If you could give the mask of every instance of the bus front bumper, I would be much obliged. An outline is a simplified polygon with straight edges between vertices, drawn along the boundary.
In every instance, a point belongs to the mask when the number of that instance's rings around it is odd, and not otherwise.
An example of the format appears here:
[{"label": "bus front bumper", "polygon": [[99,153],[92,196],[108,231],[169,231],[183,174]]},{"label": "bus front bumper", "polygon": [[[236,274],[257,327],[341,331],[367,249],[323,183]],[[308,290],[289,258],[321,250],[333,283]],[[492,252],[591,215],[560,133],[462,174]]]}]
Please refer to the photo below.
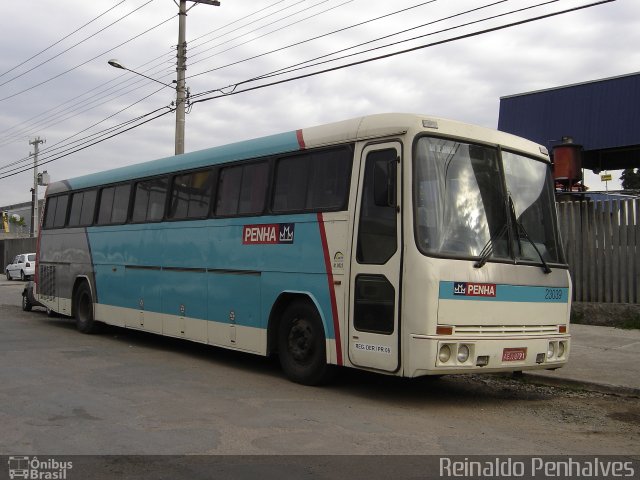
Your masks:
[{"label": "bus front bumper", "polygon": [[429,375],[454,374],[458,373],[507,372],[540,369],[554,369],[562,367],[568,361],[570,350],[570,334],[529,337],[503,337],[497,338],[457,336],[432,336],[411,334],[409,338],[408,355],[404,375],[410,377]]}]

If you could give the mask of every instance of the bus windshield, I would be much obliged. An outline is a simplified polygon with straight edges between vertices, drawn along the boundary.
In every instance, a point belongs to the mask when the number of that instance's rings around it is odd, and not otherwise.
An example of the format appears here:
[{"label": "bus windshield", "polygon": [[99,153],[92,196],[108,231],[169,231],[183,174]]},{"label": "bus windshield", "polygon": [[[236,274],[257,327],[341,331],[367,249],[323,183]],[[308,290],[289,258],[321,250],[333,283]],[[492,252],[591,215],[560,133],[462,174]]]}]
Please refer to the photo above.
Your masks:
[{"label": "bus windshield", "polygon": [[539,263],[558,263],[562,262],[556,230],[553,225],[554,211],[554,198],[549,166],[541,161],[492,147],[433,137],[422,137],[417,141],[415,156],[414,199],[417,243],[422,252],[428,255],[477,258],[486,256],[497,260]]}]

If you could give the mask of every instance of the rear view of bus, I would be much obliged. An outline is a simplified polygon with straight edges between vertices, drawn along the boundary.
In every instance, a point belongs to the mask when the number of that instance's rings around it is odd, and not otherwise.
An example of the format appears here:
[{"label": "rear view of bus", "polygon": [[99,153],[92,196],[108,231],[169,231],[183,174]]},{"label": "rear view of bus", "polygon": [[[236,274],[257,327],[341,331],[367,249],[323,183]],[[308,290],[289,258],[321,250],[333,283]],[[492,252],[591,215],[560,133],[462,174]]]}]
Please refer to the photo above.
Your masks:
[{"label": "rear view of bus", "polygon": [[405,376],[463,372],[516,371],[531,369],[555,369],[566,363],[569,352],[568,324],[571,294],[570,277],[564,260],[557,226],[552,175],[546,149],[519,138],[501,133],[444,121],[423,121],[424,131],[416,134],[413,144],[410,181],[411,201],[413,213],[405,240],[402,317],[407,344],[405,348]]}]

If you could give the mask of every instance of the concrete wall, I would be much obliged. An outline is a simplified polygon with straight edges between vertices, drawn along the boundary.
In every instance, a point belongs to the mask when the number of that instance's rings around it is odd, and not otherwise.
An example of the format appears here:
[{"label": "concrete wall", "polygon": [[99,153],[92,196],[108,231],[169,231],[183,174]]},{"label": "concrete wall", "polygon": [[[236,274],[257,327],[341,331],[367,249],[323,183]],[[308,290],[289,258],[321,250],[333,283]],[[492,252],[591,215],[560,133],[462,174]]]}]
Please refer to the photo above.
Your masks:
[{"label": "concrete wall", "polygon": [[26,253],[36,252],[37,238],[18,238],[16,239],[8,239],[0,240],[0,260],[2,267],[2,273],[4,273],[4,268],[11,263],[15,256],[19,254]]}]

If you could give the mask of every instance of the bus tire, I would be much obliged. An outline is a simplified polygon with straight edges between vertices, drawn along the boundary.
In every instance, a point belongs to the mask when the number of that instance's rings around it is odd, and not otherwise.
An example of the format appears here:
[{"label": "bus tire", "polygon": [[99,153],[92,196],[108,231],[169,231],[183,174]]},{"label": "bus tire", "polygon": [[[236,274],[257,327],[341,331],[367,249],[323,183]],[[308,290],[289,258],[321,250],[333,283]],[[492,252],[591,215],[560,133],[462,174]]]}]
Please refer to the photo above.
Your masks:
[{"label": "bus tire", "polygon": [[22,310],[27,312],[31,311],[33,306],[30,302],[27,296],[26,292],[25,292],[22,297]]},{"label": "bus tire", "polygon": [[278,333],[278,350],[281,367],[288,378],[294,382],[306,385],[320,385],[328,380],[332,371],[330,366],[326,362],[326,343],[324,329],[319,315],[315,307],[308,302],[298,300],[294,302],[285,309],[280,322]]},{"label": "bus tire", "polygon": [[94,320],[94,315],[93,302],[90,288],[86,282],[82,282],[79,286],[76,292],[75,299],[75,307],[74,309],[77,329],[82,333],[88,334],[97,333],[99,329],[99,323]]}]

